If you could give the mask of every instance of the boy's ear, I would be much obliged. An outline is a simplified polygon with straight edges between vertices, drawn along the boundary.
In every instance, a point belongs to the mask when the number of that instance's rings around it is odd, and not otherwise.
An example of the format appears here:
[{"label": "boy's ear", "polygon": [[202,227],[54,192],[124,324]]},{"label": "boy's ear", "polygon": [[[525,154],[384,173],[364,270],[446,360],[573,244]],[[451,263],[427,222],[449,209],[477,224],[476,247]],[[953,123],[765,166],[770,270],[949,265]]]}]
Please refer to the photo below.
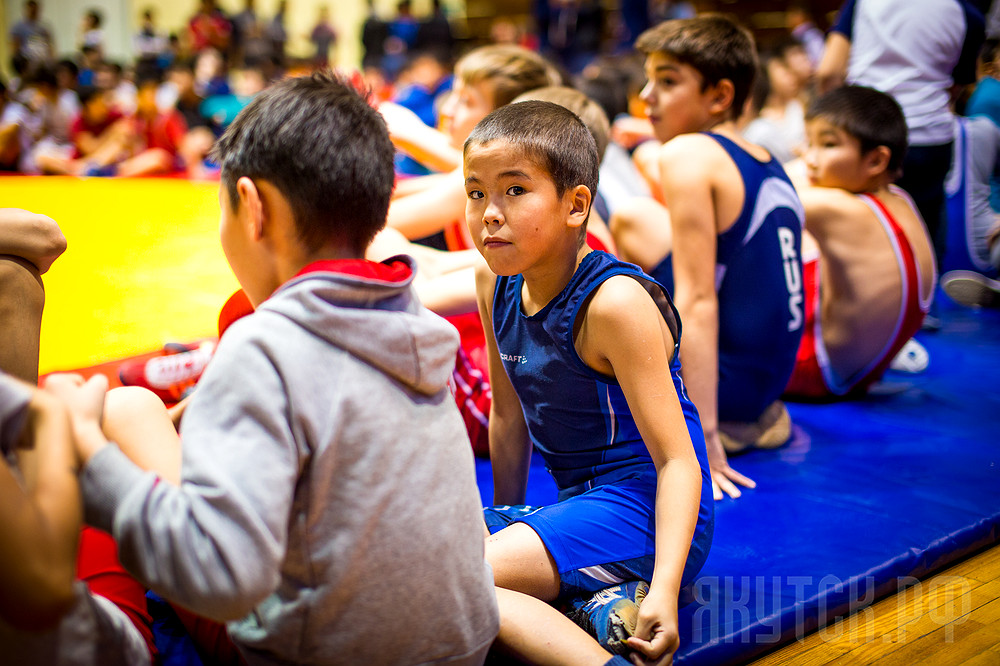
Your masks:
[{"label": "boy's ear", "polygon": [[237,182],[237,191],[239,199],[240,209],[246,213],[245,223],[254,241],[263,237],[264,223],[264,207],[260,193],[254,181],[248,177],[244,176],[239,178]]},{"label": "boy's ear", "polygon": [[577,228],[584,224],[588,217],[592,202],[592,194],[587,186],[583,185],[579,185],[568,192],[571,205],[570,215],[567,222],[568,226],[572,228]]},{"label": "boy's ear", "polygon": [[889,163],[891,156],[891,150],[886,146],[877,146],[863,155],[862,159],[862,163],[869,176],[872,177],[880,175],[888,170]]},{"label": "boy's ear", "polygon": [[[735,87],[732,81],[728,79],[722,79],[710,87],[710,111],[714,114],[724,114],[731,111],[735,93]],[[739,116],[741,109],[734,110],[734,118]]]}]

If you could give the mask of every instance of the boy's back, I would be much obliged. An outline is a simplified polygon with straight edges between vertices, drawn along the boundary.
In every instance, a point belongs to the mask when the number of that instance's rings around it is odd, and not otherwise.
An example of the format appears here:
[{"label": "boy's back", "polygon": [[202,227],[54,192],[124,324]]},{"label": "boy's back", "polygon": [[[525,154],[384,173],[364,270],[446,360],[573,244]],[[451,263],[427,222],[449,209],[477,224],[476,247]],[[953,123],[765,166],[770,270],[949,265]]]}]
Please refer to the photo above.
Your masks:
[{"label": "boy's back", "polygon": [[[714,206],[714,225],[717,236],[714,268],[718,305],[718,338],[719,358],[718,413],[721,421],[755,421],[770,403],[779,397],[793,366],[803,321],[799,249],[803,219],[802,205],[781,165],[761,148],[721,134],[688,134],[676,138],[665,149],[688,158],[675,169],[698,168],[703,189],[711,188]],[[650,274],[674,293],[674,253],[650,270]]]},{"label": "boy's back", "polygon": [[[915,332],[924,316],[919,305],[930,305],[935,281],[935,269],[933,251],[924,225],[908,196],[895,186],[878,195],[858,194],[834,187],[813,187],[800,191],[807,212],[808,228],[819,247],[819,308],[822,339],[836,383],[845,387],[852,386],[885,357],[889,345],[899,347]],[[909,266],[915,266],[915,274],[908,275]],[[897,337],[903,338],[899,344],[893,345]],[[914,329],[903,334],[902,328]]]},{"label": "boy's back", "polygon": [[[407,266],[399,264],[367,279],[337,273],[326,265],[285,285],[250,316],[229,328],[184,417],[182,489],[188,497],[186,525],[177,525],[177,513],[156,511],[177,490],[148,477],[127,481],[128,500],[142,504],[140,510],[116,517],[124,558],[153,589],[168,585],[172,599],[216,618],[244,617],[228,625],[234,640],[251,662],[333,663],[348,657],[354,663],[418,663],[451,657],[457,663],[479,663],[495,634],[496,620],[491,574],[483,559],[480,512],[471,451],[447,384],[458,341],[453,328],[421,308],[411,296]],[[89,470],[115,485],[115,470],[91,463]]]},{"label": "boy's back", "polygon": [[[267,506],[274,524],[260,538],[281,540],[287,525],[287,551],[278,588],[255,612],[230,628],[241,647],[307,663],[337,661],[347,655],[357,663],[417,663],[476,651],[490,644],[496,624],[491,575],[482,558],[481,516],[470,447],[447,387],[458,335],[442,320],[421,310],[410,294],[408,278],[388,285],[320,272],[298,279],[267,300],[257,313],[228,332],[184,420],[183,440],[214,442],[203,461],[210,468],[220,447],[231,452],[248,466],[268,468],[262,485],[239,493],[256,506]],[[370,298],[378,308],[345,307]],[[392,623],[372,621],[392,609]],[[287,480],[276,492],[267,479]],[[228,417],[239,417],[238,428],[230,428]]]}]

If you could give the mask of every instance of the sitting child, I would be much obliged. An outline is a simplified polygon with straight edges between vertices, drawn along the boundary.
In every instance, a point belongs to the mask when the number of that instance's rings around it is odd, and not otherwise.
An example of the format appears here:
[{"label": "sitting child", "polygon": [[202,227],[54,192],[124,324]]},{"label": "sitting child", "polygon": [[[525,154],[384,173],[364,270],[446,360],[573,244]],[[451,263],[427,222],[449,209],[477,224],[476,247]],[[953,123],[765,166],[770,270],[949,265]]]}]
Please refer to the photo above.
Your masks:
[{"label": "sitting child", "polygon": [[811,261],[808,241],[804,243],[805,332],[786,395],[819,398],[863,392],[879,379],[897,354],[920,327],[932,300],[936,277],[934,253],[926,229],[908,194],[892,184],[899,172],[907,144],[907,128],[901,108],[891,96],[867,87],[848,86],[836,89],[814,102],[807,113],[807,146],[803,160],[811,186],[798,188],[806,214],[806,228],[818,248],[818,259]]},{"label": "sitting child", "polygon": [[640,266],[670,290],[685,326],[683,351],[685,384],[702,420],[716,497],[741,495],[737,485],[753,487],[754,482],[730,467],[726,453],[750,446],[771,447],[783,445],[791,436],[791,421],[780,397],[793,368],[803,325],[802,307],[800,241],[803,222],[801,204],[781,164],[765,150],[740,138],[735,125],[756,72],[756,53],[751,35],[742,27],[721,16],[707,15],[689,19],[668,21],[642,34],[635,44],[646,56],[647,85],[641,94],[660,142],[657,170],[664,205],[649,199],[638,201],[632,211],[619,210],[610,223],[621,257]]},{"label": "sitting child", "polygon": [[[459,339],[453,328],[420,305],[413,295],[411,265],[402,259],[380,265],[363,259],[365,248],[384,223],[393,182],[393,148],[380,115],[348,83],[329,74],[284,79],[255,97],[221,137],[214,152],[220,164],[221,246],[255,312],[230,326],[183,414],[180,438],[160,400],[144,389],[128,388],[108,394],[101,431],[102,400],[86,401],[72,385],[60,393],[72,406],[88,520],[114,532],[125,565],[158,594],[208,618],[226,622],[237,649],[252,663],[333,663],[348,658],[354,663],[481,663],[499,627],[491,573],[484,559],[481,510],[471,450],[448,386]],[[143,453],[155,462],[145,470],[129,457]]]},{"label": "sitting child", "polygon": [[[577,621],[613,650],[634,650],[649,660],[666,658],[678,647],[678,593],[703,565],[712,537],[714,510],[701,426],[680,378],[680,324],[666,290],[635,267],[585,245],[585,231],[598,179],[599,158],[593,136],[571,111],[550,102],[526,101],[498,108],[477,125],[465,144],[466,223],[488,266],[477,270],[477,299],[486,334],[493,398],[489,422],[489,440],[494,479],[494,508],[486,510],[486,555],[493,569],[501,615],[500,648],[531,663],[604,664],[610,657],[601,645],[549,603],[577,602]],[[560,491],[558,503],[535,510],[523,506],[531,448],[539,450]],[[587,604],[594,593],[608,587],[610,581],[624,584],[605,598],[629,597],[633,604]],[[631,663],[620,655],[615,663]]]}]

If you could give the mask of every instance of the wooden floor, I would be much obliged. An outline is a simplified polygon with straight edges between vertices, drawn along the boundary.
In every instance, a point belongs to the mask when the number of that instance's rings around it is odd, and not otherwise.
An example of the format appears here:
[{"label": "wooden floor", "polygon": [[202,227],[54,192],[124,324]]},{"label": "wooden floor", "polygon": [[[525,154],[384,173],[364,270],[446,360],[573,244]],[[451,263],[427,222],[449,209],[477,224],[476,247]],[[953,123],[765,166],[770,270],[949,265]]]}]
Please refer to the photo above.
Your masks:
[{"label": "wooden floor", "polygon": [[799,666],[851,665],[908,666],[966,665],[973,666],[1000,666],[1000,546],[995,546],[903,591],[752,662],[752,666],[774,666],[788,664]]}]

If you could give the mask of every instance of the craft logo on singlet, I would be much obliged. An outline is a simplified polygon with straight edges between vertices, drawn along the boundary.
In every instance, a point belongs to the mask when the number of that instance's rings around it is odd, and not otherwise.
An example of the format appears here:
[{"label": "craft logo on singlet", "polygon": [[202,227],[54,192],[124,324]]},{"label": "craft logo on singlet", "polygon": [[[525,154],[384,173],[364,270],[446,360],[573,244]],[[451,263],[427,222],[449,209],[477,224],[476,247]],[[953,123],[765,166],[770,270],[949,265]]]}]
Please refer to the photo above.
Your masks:
[{"label": "craft logo on singlet", "polygon": [[527,363],[527,357],[522,355],[512,355],[501,352],[500,353],[501,358],[503,361],[521,364]]},{"label": "craft logo on singlet", "polygon": [[777,229],[783,264],[785,280],[789,295],[788,305],[791,318],[786,329],[790,332],[798,330],[804,322],[802,310],[803,301],[801,264],[799,260],[795,245],[795,236],[793,231],[785,226]]}]

